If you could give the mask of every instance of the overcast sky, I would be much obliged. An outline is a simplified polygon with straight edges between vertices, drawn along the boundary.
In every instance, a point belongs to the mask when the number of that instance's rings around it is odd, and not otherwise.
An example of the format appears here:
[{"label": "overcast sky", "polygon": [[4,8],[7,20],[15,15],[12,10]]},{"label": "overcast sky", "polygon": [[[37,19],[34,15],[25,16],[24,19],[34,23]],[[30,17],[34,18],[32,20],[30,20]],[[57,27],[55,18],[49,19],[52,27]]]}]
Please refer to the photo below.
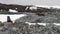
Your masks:
[{"label": "overcast sky", "polygon": [[60,0],[0,0],[0,3],[4,3],[11,4],[15,4],[26,5],[44,5],[53,6],[57,6],[55,5],[59,6],[60,4]]}]

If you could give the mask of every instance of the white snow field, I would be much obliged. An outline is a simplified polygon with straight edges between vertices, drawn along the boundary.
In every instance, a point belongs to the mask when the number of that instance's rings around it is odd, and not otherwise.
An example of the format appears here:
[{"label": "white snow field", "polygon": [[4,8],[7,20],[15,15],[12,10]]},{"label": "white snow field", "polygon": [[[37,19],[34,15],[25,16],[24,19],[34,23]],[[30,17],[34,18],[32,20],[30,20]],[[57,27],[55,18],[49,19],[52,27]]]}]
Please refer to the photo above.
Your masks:
[{"label": "white snow field", "polygon": [[13,15],[8,15],[0,14],[0,21],[4,22],[7,21],[7,16],[10,16],[11,20],[13,21],[21,17],[26,16],[26,14],[19,14],[15,15],[17,14]]}]

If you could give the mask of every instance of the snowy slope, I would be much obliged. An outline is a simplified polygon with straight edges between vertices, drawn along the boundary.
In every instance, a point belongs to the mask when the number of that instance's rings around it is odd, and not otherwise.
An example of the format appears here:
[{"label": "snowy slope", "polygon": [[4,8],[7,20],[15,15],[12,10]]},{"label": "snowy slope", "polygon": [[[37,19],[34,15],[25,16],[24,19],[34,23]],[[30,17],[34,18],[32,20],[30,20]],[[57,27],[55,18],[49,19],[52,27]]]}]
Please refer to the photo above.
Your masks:
[{"label": "snowy slope", "polygon": [[7,21],[7,16],[10,16],[11,20],[14,21],[19,18],[27,15],[23,14],[19,14],[15,15],[8,15],[0,14],[0,21],[4,22]]}]

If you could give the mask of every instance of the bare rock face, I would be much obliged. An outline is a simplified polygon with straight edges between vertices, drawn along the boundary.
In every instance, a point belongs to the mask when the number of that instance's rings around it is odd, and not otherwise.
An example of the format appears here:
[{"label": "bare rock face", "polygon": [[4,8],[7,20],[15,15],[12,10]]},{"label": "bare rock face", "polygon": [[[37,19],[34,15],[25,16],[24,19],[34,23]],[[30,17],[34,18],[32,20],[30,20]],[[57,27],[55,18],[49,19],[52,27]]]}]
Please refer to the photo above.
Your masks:
[{"label": "bare rock face", "polygon": [[22,17],[18,19],[15,21],[16,23],[19,22],[32,22],[38,19],[39,19],[41,18],[37,15],[29,14],[27,14],[27,16]]}]

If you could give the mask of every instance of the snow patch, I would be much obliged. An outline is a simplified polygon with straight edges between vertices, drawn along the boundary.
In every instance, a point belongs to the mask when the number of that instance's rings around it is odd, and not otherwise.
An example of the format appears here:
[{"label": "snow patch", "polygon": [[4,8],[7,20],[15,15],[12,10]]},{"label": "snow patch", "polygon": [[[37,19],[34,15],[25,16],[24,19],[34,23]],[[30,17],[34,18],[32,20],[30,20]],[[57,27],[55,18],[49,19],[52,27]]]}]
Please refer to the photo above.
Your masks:
[{"label": "snow patch", "polygon": [[[18,11],[10,9],[9,8],[9,12],[16,12],[17,14]],[[16,7],[16,9],[17,9],[17,8]]]},{"label": "snow patch", "polygon": [[35,9],[36,11],[37,7],[31,7],[28,9],[32,10]]}]

